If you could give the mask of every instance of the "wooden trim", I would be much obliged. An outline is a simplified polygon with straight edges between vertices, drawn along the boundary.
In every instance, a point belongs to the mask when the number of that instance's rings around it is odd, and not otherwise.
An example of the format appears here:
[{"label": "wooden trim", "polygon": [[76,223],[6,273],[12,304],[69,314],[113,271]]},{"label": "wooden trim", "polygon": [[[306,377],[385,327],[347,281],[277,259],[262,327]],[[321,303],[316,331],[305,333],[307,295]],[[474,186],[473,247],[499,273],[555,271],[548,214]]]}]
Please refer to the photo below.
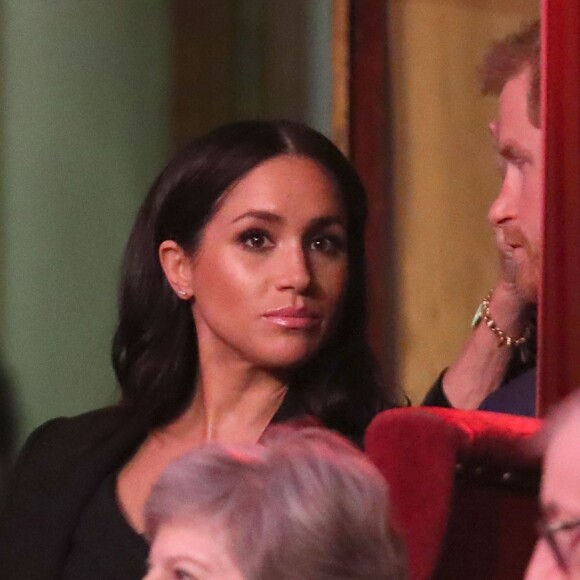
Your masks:
[{"label": "wooden trim", "polygon": [[366,246],[368,273],[367,277],[369,310],[369,339],[381,365],[387,384],[394,385],[398,379],[398,363],[396,307],[394,232],[394,205],[391,193],[390,174],[390,158],[388,90],[387,27],[387,3],[383,0],[351,0],[350,5],[350,24],[349,147],[350,157],[367,189],[369,201],[369,216],[366,233]]},{"label": "wooden trim", "polygon": [[334,0],[332,12],[332,139],[345,155],[349,154],[350,101],[349,97],[350,71],[350,0]]},{"label": "wooden trim", "polygon": [[580,135],[580,4],[566,0],[545,0],[543,4],[543,43],[544,49],[543,102],[543,122],[545,129],[545,190],[543,278],[540,296],[540,324],[538,408],[540,416],[580,384]]}]

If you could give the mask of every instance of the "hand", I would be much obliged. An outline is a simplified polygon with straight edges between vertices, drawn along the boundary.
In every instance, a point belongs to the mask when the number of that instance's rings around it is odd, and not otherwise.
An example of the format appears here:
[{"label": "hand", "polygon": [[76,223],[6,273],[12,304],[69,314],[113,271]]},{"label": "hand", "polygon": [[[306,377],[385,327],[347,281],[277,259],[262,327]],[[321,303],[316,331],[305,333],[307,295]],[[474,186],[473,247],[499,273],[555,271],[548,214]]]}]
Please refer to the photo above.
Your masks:
[{"label": "hand", "polygon": [[505,251],[501,250],[499,251],[500,273],[500,280],[502,280],[507,284],[513,286],[515,291],[515,286],[517,275],[517,265],[513,258],[513,253],[510,249]]},{"label": "hand", "polygon": [[519,290],[517,283],[518,266],[516,262],[513,258],[512,252],[508,250],[500,250],[499,255],[500,276],[495,286],[490,306],[491,316],[498,326],[505,332],[511,336],[518,337],[524,332],[526,323],[524,313],[528,304],[526,299]]},{"label": "hand", "polygon": [[[509,348],[498,348],[497,338],[485,324],[480,324],[466,342],[459,357],[448,369],[443,378],[443,390],[452,406],[463,409],[476,409],[485,398],[499,387],[512,354]],[[500,276],[495,286],[489,305],[490,316],[502,331],[513,338],[519,338],[526,330],[526,303],[516,285],[515,265],[508,254],[500,254]]]}]

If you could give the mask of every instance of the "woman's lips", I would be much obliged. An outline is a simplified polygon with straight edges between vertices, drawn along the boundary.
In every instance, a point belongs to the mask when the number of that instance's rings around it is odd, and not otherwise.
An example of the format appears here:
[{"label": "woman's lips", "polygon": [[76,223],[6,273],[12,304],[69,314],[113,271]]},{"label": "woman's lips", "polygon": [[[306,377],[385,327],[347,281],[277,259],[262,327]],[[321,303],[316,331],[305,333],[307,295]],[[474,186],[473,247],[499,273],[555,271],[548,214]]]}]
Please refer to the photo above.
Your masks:
[{"label": "woman's lips", "polygon": [[321,321],[320,315],[306,308],[285,307],[267,312],[263,316],[267,321],[279,326],[289,329],[311,329],[320,325]]}]

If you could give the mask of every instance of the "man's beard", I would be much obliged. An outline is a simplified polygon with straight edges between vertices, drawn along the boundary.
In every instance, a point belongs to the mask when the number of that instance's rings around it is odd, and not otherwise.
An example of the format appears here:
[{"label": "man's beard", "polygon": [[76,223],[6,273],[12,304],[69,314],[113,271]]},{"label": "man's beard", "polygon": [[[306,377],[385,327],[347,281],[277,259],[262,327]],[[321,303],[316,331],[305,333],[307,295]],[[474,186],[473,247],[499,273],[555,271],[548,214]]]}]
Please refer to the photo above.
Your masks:
[{"label": "man's beard", "polygon": [[510,228],[507,232],[507,243],[500,252],[500,261],[503,279],[507,282],[514,285],[523,303],[536,305],[538,301],[538,291],[541,271],[540,270],[541,259],[539,242],[534,244],[523,234],[519,228]]}]

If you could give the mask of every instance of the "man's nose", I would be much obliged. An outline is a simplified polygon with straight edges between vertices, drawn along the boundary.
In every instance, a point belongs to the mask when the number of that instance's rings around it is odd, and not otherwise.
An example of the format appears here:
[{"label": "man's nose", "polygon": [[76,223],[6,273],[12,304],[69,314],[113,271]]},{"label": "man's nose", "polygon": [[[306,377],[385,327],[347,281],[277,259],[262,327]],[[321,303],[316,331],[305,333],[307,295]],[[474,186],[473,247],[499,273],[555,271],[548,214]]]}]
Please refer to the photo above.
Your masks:
[{"label": "man's nose", "polygon": [[490,207],[488,214],[488,222],[495,227],[500,226],[508,222],[515,217],[517,208],[516,201],[517,195],[516,186],[513,182],[513,179],[508,170],[504,178],[498,195]]},{"label": "man's nose", "polygon": [[304,293],[310,286],[312,279],[311,267],[307,253],[304,248],[295,246],[289,249],[280,256],[279,271],[277,286],[279,290],[292,290],[298,293]]}]

